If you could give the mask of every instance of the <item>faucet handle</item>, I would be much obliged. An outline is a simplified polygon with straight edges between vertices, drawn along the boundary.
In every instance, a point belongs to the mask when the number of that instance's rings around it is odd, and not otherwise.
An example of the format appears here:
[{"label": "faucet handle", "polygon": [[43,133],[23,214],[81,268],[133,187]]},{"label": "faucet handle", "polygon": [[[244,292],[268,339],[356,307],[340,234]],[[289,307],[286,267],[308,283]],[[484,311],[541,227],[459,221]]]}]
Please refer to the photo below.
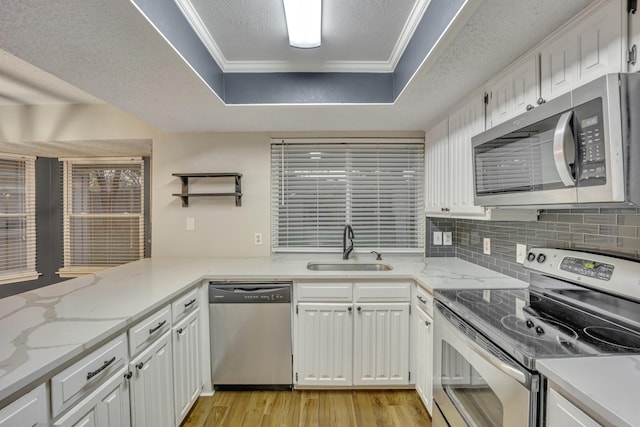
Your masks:
[{"label": "faucet handle", "polygon": [[369,253],[375,254],[376,256],[376,260],[382,260],[382,254],[376,251],[372,251]]}]

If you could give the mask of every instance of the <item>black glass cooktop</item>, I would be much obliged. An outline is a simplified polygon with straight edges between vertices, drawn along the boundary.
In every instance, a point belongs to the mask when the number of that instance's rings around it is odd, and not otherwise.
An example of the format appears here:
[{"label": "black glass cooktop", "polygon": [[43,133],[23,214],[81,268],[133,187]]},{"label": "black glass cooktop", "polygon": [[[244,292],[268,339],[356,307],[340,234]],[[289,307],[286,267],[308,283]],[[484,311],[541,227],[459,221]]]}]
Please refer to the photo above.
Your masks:
[{"label": "black glass cooktop", "polygon": [[[436,299],[474,327],[525,366],[534,370],[535,359],[546,358],[636,353],[640,353],[640,329],[632,322],[624,323],[592,311],[582,306],[568,303],[574,298],[579,304],[581,300],[601,300],[601,293],[583,289],[565,289],[564,295],[556,290],[551,291],[530,287],[525,289],[445,290],[436,290]],[[640,314],[640,304],[623,300],[622,309],[636,316]],[[559,299],[552,295],[560,295]]]}]

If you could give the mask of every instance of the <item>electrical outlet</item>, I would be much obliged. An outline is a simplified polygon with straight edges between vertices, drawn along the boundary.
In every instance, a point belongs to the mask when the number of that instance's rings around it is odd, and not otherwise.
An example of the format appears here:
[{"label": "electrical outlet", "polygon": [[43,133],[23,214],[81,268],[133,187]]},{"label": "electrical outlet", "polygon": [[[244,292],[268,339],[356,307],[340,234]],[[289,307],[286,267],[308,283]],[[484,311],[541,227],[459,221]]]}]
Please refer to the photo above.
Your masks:
[{"label": "electrical outlet", "polygon": [[484,238],[483,241],[483,253],[486,255],[490,255],[491,253],[491,239],[489,238]]},{"label": "electrical outlet", "polygon": [[441,232],[433,232],[433,245],[442,245],[443,237],[443,233]]},{"label": "electrical outlet", "polygon": [[443,244],[446,245],[452,245],[452,232],[444,232],[443,235]]},{"label": "electrical outlet", "polygon": [[525,244],[516,244],[516,262],[522,264],[524,263],[527,252],[527,248]]},{"label": "electrical outlet", "polygon": [[262,245],[263,242],[262,237],[262,233],[258,232],[257,231],[254,235],[254,245]]},{"label": "electrical outlet", "polygon": [[195,218],[193,217],[186,217],[186,221],[185,225],[186,231],[194,231],[195,229]]}]

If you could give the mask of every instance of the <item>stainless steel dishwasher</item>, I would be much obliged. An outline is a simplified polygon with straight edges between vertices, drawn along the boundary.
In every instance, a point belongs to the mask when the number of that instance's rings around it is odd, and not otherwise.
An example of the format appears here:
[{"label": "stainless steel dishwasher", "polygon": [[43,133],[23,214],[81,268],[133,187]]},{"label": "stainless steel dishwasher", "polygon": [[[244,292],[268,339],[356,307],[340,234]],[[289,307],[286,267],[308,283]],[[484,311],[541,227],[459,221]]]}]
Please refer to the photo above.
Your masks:
[{"label": "stainless steel dishwasher", "polygon": [[292,352],[291,295],[292,283],[282,283],[210,282],[209,287],[212,379],[215,390],[268,389],[292,389]]}]

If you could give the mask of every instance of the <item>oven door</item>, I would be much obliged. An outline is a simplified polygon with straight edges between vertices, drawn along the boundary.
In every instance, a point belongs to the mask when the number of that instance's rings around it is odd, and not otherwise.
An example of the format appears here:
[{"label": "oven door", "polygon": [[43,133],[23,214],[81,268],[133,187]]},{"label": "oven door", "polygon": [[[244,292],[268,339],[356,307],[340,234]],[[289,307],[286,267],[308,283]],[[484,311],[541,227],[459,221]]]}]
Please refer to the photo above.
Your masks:
[{"label": "oven door", "polygon": [[[506,427],[528,426],[532,427],[536,425],[539,376],[531,373],[511,359],[501,350],[452,312],[437,301],[435,308],[434,359],[434,399],[446,421],[442,426],[461,427],[469,426]],[[439,426],[434,418],[434,427]]]}]

